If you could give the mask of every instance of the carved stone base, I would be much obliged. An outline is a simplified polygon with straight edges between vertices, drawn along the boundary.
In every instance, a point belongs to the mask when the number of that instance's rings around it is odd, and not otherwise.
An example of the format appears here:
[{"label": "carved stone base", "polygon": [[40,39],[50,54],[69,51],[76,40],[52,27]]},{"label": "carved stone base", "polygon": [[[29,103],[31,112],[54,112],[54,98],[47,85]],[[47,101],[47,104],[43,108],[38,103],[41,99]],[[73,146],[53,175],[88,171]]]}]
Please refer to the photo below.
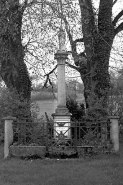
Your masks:
[{"label": "carved stone base", "polygon": [[64,106],[58,106],[54,114],[52,114],[54,121],[54,137],[55,139],[59,137],[60,134],[64,135],[64,137],[66,137],[68,139],[72,138],[71,137],[70,131],[70,127],[71,113],[69,113],[69,110]]},{"label": "carved stone base", "polygon": [[70,129],[71,131],[70,127],[71,123],[70,122],[71,116],[69,112],[69,115],[62,115],[54,114],[53,119],[54,117],[54,139],[59,138],[60,135],[63,135],[66,139],[70,139],[71,137],[71,133]]},{"label": "carved stone base", "polygon": [[64,106],[58,106],[55,111],[55,114],[64,115],[65,115],[68,114],[66,115],[70,114],[68,109]]}]

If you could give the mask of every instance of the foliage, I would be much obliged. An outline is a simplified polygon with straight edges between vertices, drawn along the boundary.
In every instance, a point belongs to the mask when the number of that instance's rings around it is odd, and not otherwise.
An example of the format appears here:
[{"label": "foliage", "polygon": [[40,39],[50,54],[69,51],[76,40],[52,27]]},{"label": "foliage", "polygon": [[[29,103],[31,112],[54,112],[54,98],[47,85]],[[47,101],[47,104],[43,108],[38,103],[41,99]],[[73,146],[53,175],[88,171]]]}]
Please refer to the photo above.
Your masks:
[{"label": "foliage", "polygon": [[[11,92],[8,88],[4,87],[1,87],[0,90],[0,110],[1,114],[0,116],[0,120],[4,117],[9,116],[13,116],[17,118],[25,118],[29,117],[28,112],[28,103],[26,101],[22,101],[22,103],[18,97],[18,95],[15,90],[11,90]],[[39,111],[39,108],[36,102],[34,101],[30,103],[31,117],[33,119],[37,119],[37,115]]]},{"label": "foliage", "polygon": [[5,116],[6,116],[10,115],[8,116],[22,117],[26,117],[30,116],[28,114],[27,108],[28,110],[28,104],[27,102],[22,100],[21,102],[19,98],[18,97],[18,93],[17,95],[16,90],[11,89],[10,91],[8,88],[5,88],[1,90],[0,105],[1,114],[1,118]]},{"label": "foliage", "polygon": [[39,107],[37,103],[34,101],[32,102],[31,103],[31,117],[33,121],[37,121],[37,116],[39,111]]},{"label": "foliage", "polygon": [[71,114],[72,114],[71,119],[74,120],[78,120],[82,119],[85,114],[85,109],[84,104],[78,104],[77,101],[76,102],[73,98],[72,100],[70,97],[68,99],[67,97],[66,106]]},{"label": "foliage", "polygon": [[[19,99],[18,100],[18,95],[15,90],[11,90],[11,92],[8,88],[4,87],[0,87],[0,142],[2,141],[3,143],[4,133],[4,119],[2,119],[8,116],[13,116],[17,118],[24,117],[22,118],[27,117],[29,117],[27,109],[28,109],[28,103],[23,101],[21,103]],[[34,102],[32,103],[31,104],[31,116],[33,120],[37,119],[37,113],[39,109],[36,103]]]},{"label": "foliage", "polygon": [[87,102],[88,104],[89,102],[90,106],[88,110],[86,112],[86,116],[87,116],[92,119],[101,119],[107,116],[107,107],[105,107],[104,102],[104,97],[101,97],[100,99],[94,94],[96,93],[90,93],[92,94],[88,97]]}]

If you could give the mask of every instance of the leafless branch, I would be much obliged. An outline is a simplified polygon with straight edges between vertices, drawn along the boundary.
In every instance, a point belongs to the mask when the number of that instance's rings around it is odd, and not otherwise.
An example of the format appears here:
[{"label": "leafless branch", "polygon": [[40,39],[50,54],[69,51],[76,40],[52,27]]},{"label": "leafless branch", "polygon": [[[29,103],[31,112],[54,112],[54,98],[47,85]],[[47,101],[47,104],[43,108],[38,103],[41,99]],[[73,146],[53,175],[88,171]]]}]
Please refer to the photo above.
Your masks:
[{"label": "leafless branch", "polygon": [[51,74],[56,70],[57,66],[57,65],[48,73],[44,75],[47,76]]},{"label": "leafless branch", "polygon": [[69,66],[69,67],[78,71],[79,71],[79,67],[77,67],[73,65],[68,62],[65,63]]},{"label": "leafless branch", "polygon": [[47,83],[49,82],[52,87],[52,83],[50,79],[50,75],[56,70],[57,66],[57,64],[50,72],[44,75],[44,78],[46,75],[46,80],[44,84],[43,88],[46,87],[47,89]]},{"label": "leafless branch", "polygon": [[39,3],[40,4],[42,3],[38,0],[32,0],[30,3],[29,0],[25,0],[22,6],[22,10],[24,13],[24,11],[27,7],[31,7],[33,5]]},{"label": "leafless branch", "polygon": [[83,38],[78,38],[80,39],[77,39],[71,42],[72,46],[71,44],[72,50],[72,54],[73,58],[77,55],[76,46],[77,43],[80,42],[84,42]]},{"label": "leafless branch", "polygon": [[75,44],[79,42],[84,42],[84,39],[82,38],[78,38],[80,39],[77,39],[73,41]]},{"label": "leafless branch", "polygon": [[27,51],[27,47],[30,43],[31,38],[29,38],[27,42],[23,47],[24,47],[25,51]]},{"label": "leafless branch", "polygon": [[43,61],[39,59],[38,56],[33,54],[33,52],[30,52],[28,49],[27,52],[37,60],[41,62]]},{"label": "leafless branch", "polygon": [[119,0],[114,0],[113,5],[117,3],[116,2]]},{"label": "leafless branch", "polygon": [[114,19],[112,23],[115,27],[118,21],[123,15],[123,9]]},{"label": "leafless branch", "polygon": [[116,35],[123,30],[123,21],[115,30],[115,35]]},{"label": "leafless branch", "polygon": [[23,13],[26,8],[28,4],[28,0],[25,0],[22,6],[22,11]]},{"label": "leafless branch", "polygon": [[[62,10],[61,11],[57,8],[56,4],[51,2],[47,0],[44,0],[40,2],[41,4],[42,3],[50,7],[55,15],[56,13],[58,17],[58,18],[62,19],[64,21],[65,27],[70,43],[72,52],[71,52],[74,59],[76,58],[77,54],[76,47],[76,43],[79,42],[83,42],[83,38],[76,39],[74,42],[70,29],[70,26],[68,21]],[[34,2],[37,3],[35,2],[39,3],[39,2],[38,0],[33,0],[33,4]],[[61,4],[61,1],[60,2]]]},{"label": "leafless branch", "polygon": [[75,50],[74,44],[73,43],[73,39],[70,31],[70,27],[68,22],[66,18],[63,13],[64,12],[59,12],[57,8],[55,7],[57,6],[52,5],[54,4],[48,1],[45,1],[45,4],[49,6],[50,6],[51,10],[52,8],[53,13],[57,13],[59,18],[63,20],[65,25],[65,27],[69,40],[73,51],[74,50]]},{"label": "leafless branch", "polygon": [[49,80],[49,75],[47,75],[47,77],[42,89],[46,87],[47,89],[47,84]]}]

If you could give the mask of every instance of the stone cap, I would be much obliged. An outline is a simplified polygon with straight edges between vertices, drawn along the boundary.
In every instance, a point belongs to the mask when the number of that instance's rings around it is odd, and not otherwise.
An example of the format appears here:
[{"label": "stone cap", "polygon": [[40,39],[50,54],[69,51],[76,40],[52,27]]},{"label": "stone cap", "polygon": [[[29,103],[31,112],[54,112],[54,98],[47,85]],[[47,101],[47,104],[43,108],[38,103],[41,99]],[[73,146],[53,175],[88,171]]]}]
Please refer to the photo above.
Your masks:
[{"label": "stone cap", "polygon": [[119,116],[114,116],[116,115],[112,116],[108,116],[109,119],[119,119]]},{"label": "stone cap", "polygon": [[69,113],[54,113],[53,112],[52,117],[59,116],[71,116],[72,114],[68,112]]},{"label": "stone cap", "polygon": [[1,119],[6,120],[16,120],[16,117],[10,116],[6,116],[8,117],[4,117]]},{"label": "stone cap", "polygon": [[57,53],[53,54],[55,55],[54,59],[67,59],[68,57],[68,52],[66,51],[62,51],[58,50]]}]

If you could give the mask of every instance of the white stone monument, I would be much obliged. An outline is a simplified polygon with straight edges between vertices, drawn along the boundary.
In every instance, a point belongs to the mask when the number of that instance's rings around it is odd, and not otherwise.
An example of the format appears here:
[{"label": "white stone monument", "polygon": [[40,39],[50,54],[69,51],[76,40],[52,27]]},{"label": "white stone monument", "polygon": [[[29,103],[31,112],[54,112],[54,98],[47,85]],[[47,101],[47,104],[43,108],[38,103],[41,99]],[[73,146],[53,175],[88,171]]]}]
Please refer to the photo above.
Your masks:
[{"label": "white stone monument", "polygon": [[70,138],[70,121],[71,115],[66,107],[66,93],[65,76],[65,62],[68,56],[68,54],[65,50],[65,40],[66,36],[64,31],[61,27],[58,35],[59,41],[59,49],[55,54],[55,58],[57,61],[57,69],[58,75],[57,73],[58,81],[58,105],[56,109],[54,114],[52,115],[54,120],[54,138],[61,137],[63,136],[64,137],[68,139]]}]

